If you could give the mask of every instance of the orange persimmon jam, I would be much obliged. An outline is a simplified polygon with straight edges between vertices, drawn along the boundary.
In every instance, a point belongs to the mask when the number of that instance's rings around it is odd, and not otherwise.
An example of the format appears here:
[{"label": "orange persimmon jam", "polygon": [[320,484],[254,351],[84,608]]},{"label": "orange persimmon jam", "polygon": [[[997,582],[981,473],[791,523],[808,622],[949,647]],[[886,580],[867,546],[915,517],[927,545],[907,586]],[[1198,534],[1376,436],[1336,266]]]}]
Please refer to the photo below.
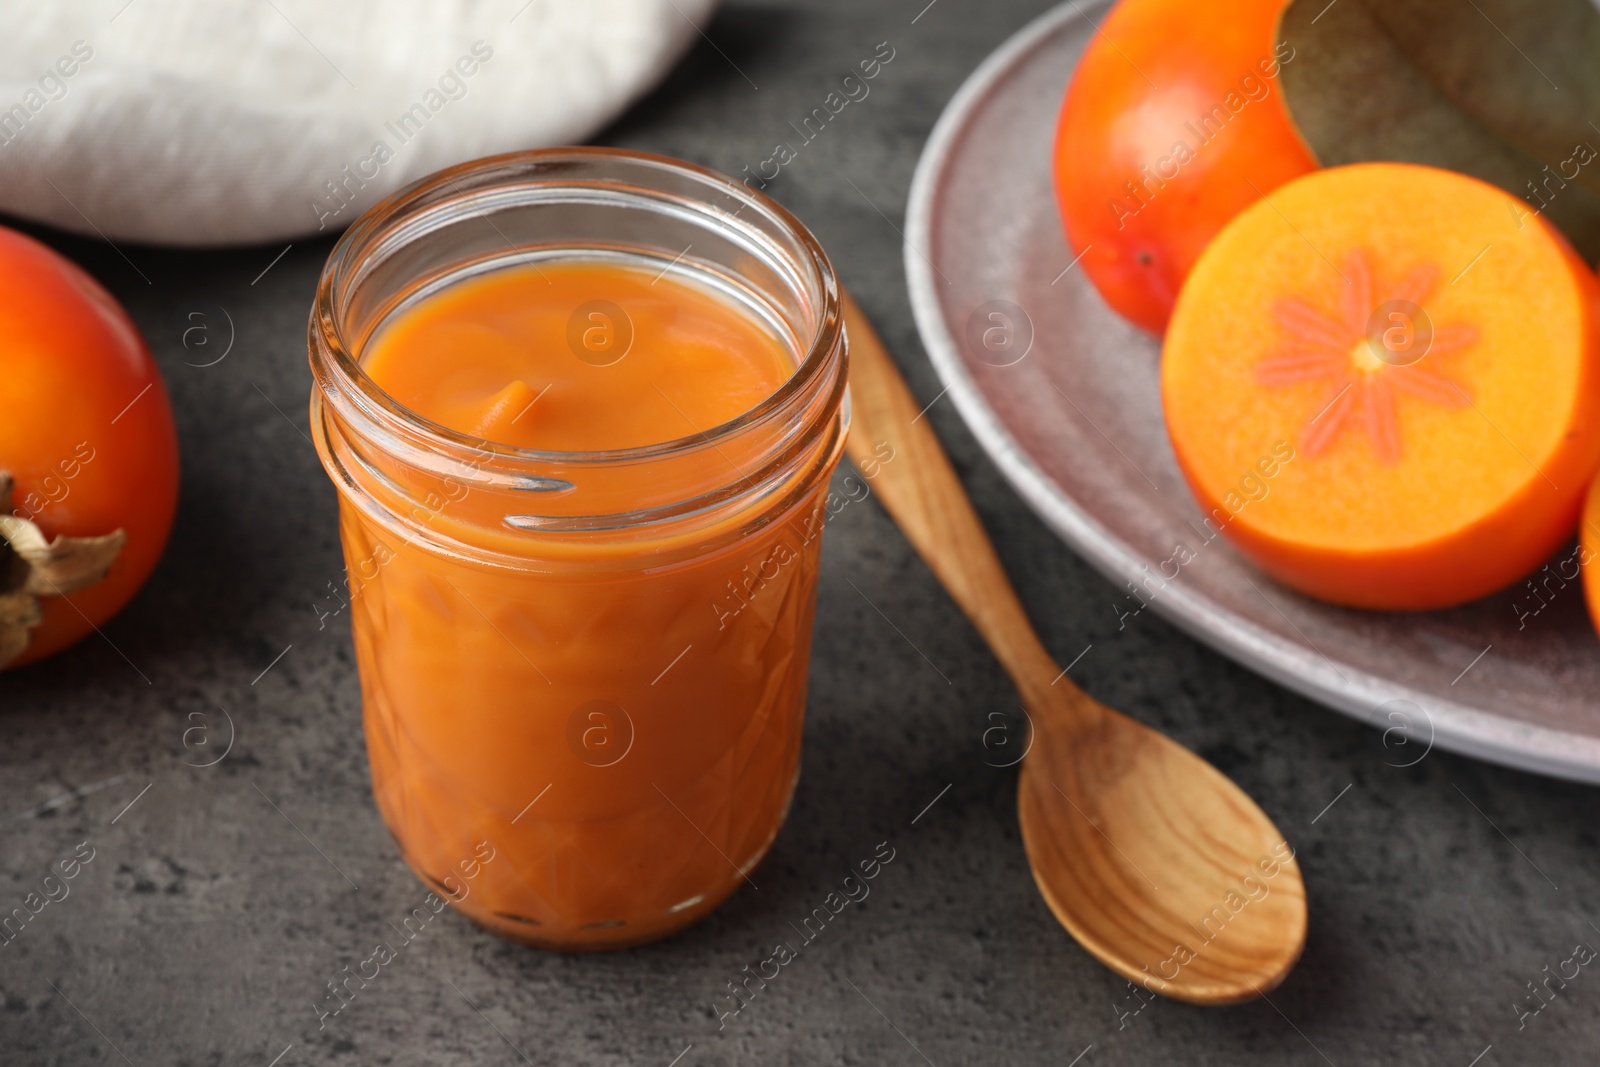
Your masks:
[{"label": "orange persimmon jam", "polygon": [[579,949],[636,945],[693,923],[746,881],[780,828],[796,782],[826,487],[845,434],[843,341],[832,269],[810,235],[778,207],[721,176],[653,156],[565,148],[496,158],[448,170],[373,208],[338,244],[325,271],[312,321],[313,422],[323,460],[338,488],[369,760],[377,806],[410,866],[442,897],[499,934],[544,947]]},{"label": "orange persimmon jam", "polygon": [[[525,448],[587,451],[657,444],[717,426],[749,410],[776,390],[793,370],[794,356],[768,328],[711,292],[625,264],[575,259],[536,266],[510,267],[451,286],[392,319],[369,344],[361,363],[373,380],[392,397],[420,415],[458,431]],[[567,337],[574,309],[582,309],[577,319],[576,354]]]}]

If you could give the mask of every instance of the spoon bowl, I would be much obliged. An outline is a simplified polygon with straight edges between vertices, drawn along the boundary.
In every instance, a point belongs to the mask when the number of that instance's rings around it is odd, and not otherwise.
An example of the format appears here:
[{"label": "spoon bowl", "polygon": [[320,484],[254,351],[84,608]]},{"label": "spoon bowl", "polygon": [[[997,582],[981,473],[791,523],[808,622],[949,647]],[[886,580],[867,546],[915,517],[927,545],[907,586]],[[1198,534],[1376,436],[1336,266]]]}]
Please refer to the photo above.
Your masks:
[{"label": "spoon bowl", "polygon": [[[1178,1000],[1217,1004],[1247,1000],[1280,984],[1302,952],[1306,925],[1305,889],[1290,846],[1266,815],[1226,777],[1184,747],[1075,691],[1026,702],[1035,728],[1035,748],[1024,762],[1018,788],[1018,814],[1025,846],[1039,891],[1061,924],[1096,957],[1123,976]],[[1087,707],[1052,706],[1079,700]]]}]

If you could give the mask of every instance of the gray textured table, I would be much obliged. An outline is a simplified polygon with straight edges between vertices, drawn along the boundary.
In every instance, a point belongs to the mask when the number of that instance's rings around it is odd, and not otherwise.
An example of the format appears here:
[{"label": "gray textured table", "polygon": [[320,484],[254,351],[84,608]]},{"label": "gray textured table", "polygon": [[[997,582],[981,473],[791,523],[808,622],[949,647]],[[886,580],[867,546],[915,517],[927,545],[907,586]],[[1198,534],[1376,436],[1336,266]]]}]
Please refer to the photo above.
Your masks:
[{"label": "gray textured table", "polygon": [[[1312,909],[1306,957],[1272,1001],[1219,1010],[1140,1001],[1065,936],[1035,892],[1015,826],[1015,772],[985,765],[987,714],[1013,706],[1008,680],[874,501],[845,508],[826,535],[802,782],[790,818],[755,880],[700,926],[648,948],[599,956],[562,956],[505,944],[448,912],[320,1033],[314,1003],[423,893],[398,858],[370,800],[354,665],[342,618],[319,631],[312,603],[341,572],[333,492],[306,438],[305,313],[329,242],[299,243],[255,282],[279,247],[203,253],[124,247],[151,285],[104,243],[42,233],[124,299],[151,342],[173,396],[184,450],[182,506],[166,558],[146,590],[98,639],[0,680],[0,907],[10,910],[80,841],[96,850],[66,899],[48,906],[0,956],[0,1064],[356,1064],[893,1064],[1398,1063],[1443,1065],[1593,1062],[1600,1031],[1600,975],[1585,967],[1536,1015],[1529,989],[1584,941],[1600,946],[1599,793],[1434,753],[1407,770],[1387,766],[1375,732],[1297,698],[1221,659],[1148,615],[1118,631],[1111,587],[1054,539],[997,477],[945,400],[930,412],[1049,645],[1064,658],[1094,644],[1073,672],[1094,695],[1178,737],[1242,783],[1300,848]],[[918,345],[903,289],[898,223],[919,148],[948,97],[983,56],[1043,7],[1038,2],[730,4],[677,72],[600,140],[681,156],[734,173],[756,165],[880,41],[896,52],[871,89],[784,169],[770,191],[815,229],[925,400],[940,391]],[[719,1032],[713,1000],[882,840],[897,854],[872,887]],[[180,342],[192,311],[219,323],[224,308],[238,328],[233,352],[212,368]],[[183,742],[197,712],[225,734],[221,706],[238,728],[229,758],[206,770]],[[36,815],[39,806],[85,787],[98,787]]]}]

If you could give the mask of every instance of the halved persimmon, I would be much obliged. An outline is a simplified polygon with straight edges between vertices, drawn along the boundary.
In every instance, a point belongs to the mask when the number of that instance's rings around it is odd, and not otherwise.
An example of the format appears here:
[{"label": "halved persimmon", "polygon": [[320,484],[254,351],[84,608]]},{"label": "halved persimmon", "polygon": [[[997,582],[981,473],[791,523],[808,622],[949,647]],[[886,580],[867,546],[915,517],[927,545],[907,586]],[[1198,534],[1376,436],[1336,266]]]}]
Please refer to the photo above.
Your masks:
[{"label": "halved persimmon", "polygon": [[1234,218],[1201,256],[1181,294],[1163,348],[1163,398],[1167,425],[1180,466],[1210,525],[1283,583],[1321,599],[1358,607],[1407,610],[1438,608],[1478,598],[1533,570],[1571,535],[1600,454],[1600,283],[1558,232],[1509,194],[1463,174],[1407,164],[1367,163],[1319,171],[1291,182]]}]

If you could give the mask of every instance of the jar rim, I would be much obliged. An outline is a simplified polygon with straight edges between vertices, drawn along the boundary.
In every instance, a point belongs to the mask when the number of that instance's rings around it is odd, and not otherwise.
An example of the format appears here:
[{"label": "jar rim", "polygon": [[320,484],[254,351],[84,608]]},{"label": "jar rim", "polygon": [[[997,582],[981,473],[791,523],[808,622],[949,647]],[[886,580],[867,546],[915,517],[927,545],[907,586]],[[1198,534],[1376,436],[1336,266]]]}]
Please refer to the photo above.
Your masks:
[{"label": "jar rim", "polygon": [[[479,158],[433,172],[392,193],[368,209],[339,237],[319,277],[310,325],[320,344],[312,344],[313,359],[338,376],[368,414],[447,445],[509,460],[545,463],[611,464],[664,458],[689,449],[711,446],[782,414],[827,370],[831,355],[840,347],[843,331],[838,281],[830,260],[809,228],[775,200],[711,168],[654,153],[606,147],[568,146],[517,151]],[[822,299],[816,327],[792,373],[778,388],[747,410],[711,428],[658,443],[615,449],[573,451],[525,448],[461,432],[434,421],[398,401],[371,378],[346,339],[339,304],[342,285],[354,275],[364,257],[388,227],[405,218],[412,208],[435,197],[444,189],[455,190],[457,200],[471,201],[473,191],[462,192],[456,182],[468,176],[480,178],[500,170],[509,177],[529,165],[601,159],[689,176],[764,213],[797,243]]]}]

